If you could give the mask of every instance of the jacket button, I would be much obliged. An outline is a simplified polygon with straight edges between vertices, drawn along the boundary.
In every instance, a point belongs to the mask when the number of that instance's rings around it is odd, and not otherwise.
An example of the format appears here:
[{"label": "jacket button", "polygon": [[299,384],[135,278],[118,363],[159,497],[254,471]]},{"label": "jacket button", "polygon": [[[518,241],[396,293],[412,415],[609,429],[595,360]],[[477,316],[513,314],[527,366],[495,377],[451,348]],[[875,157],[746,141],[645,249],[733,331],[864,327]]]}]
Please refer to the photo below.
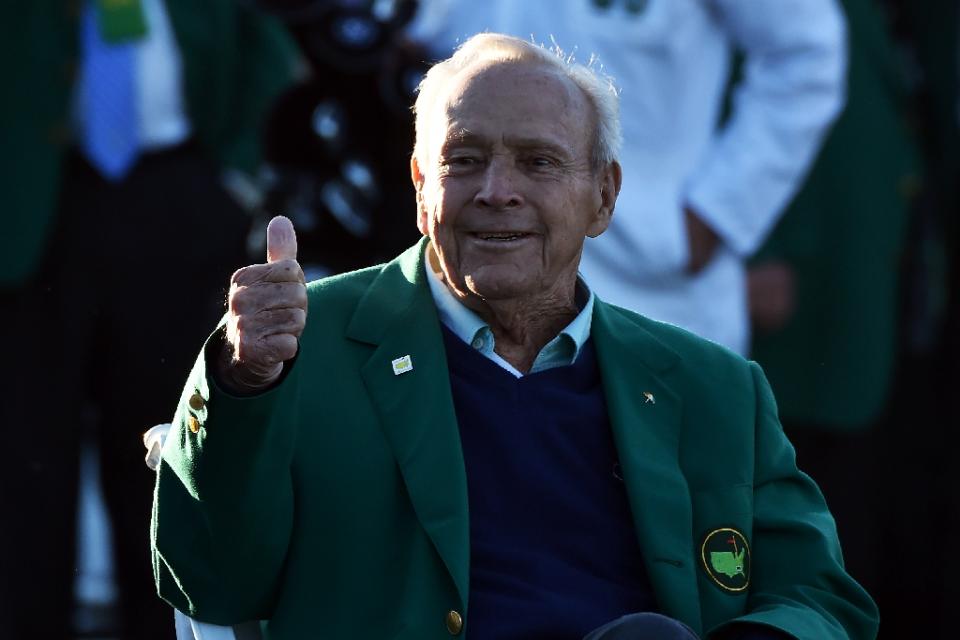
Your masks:
[{"label": "jacket button", "polygon": [[195,393],[190,396],[188,403],[191,409],[198,411],[202,410],[205,405],[205,400],[199,393]]},{"label": "jacket button", "polygon": [[200,424],[196,416],[190,415],[188,419],[188,426],[191,432],[195,434],[199,431]]},{"label": "jacket button", "polygon": [[459,634],[463,626],[463,621],[461,616],[456,610],[450,610],[446,616],[446,626],[448,631],[451,635],[455,635]]}]

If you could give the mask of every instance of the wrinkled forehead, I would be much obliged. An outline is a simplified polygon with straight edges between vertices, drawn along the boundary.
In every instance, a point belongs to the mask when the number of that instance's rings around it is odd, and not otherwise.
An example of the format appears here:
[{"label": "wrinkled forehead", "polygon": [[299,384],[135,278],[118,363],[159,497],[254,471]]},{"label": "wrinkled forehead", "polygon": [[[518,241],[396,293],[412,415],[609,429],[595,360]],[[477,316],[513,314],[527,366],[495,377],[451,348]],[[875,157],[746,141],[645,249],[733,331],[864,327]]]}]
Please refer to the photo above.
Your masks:
[{"label": "wrinkled forehead", "polygon": [[456,134],[459,127],[465,125],[475,126],[480,122],[512,122],[533,129],[543,125],[562,130],[573,139],[569,141],[578,146],[581,141],[586,141],[594,127],[595,118],[590,102],[580,87],[562,72],[543,63],[508,60],[479,62],[464,69],[447,80],[444,89],[438,97],[432,120],[431,147],[435,149],[449,134]]},{"label": "wrinkled forehead", "polygon": [[588,108],[586,96],[574,81],[560,71],[541,62],[525,60],[490,60],[476,63],[462,70],[448,80],[446,89],[441,100],[444,108],[448,109],[467,101],[475,101],[481,98],[492,98],[515,97],[517,93],[533,95],[544,101],[549,101],[557,112]]}]

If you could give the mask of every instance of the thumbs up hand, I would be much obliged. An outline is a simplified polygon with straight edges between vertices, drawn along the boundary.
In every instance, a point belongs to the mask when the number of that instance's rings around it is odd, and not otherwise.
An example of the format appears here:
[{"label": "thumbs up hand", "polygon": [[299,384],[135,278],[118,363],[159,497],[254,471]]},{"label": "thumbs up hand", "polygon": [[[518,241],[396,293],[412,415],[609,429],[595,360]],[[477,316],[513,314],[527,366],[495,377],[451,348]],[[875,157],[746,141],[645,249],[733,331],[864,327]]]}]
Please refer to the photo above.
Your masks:
[{"label": "thumbs up hand", "polygon": [[299,338],[305,326],[307,297],[303,271],[296,259],[297,241],[293,225],[287,217],[277,216],[270,221],[267,230],[267,263],[247,266],[233,273],[228,299],[227,338],[218,367],[220,378],[233,392],[251,393],[270,387],[280,376],[285,362],[293,358],[297,352]]}]

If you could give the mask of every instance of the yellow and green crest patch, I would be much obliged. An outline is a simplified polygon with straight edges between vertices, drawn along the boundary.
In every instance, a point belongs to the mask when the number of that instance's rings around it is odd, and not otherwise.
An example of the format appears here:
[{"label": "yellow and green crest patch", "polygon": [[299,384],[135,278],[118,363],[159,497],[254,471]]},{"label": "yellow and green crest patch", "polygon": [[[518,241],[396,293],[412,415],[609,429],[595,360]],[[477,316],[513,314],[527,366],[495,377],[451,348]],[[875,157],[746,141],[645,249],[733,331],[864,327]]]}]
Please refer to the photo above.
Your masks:
[{"label": "yellow and green crest patch", "polygon": [[744,535],[736,529],[724,527],[713,530],[706,534],[701,545],[701,566],[714,583],[727,592],[735,593],[745,591],[749,584],[751,556],[748,543]]}]

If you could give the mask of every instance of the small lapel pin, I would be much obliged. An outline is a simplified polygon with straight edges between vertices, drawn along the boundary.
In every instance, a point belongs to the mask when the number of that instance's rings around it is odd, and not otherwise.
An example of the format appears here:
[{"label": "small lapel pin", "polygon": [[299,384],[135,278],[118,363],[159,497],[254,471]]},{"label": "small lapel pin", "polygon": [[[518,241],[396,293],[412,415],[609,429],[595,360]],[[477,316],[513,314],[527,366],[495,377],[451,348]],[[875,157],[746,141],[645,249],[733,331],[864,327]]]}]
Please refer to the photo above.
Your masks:
[{"label": "small lapel pin", "polygon": [[392,366],[394,375],[399,375],[411,371],[413,367],[411,357],[410,355],[405,355],[392,361]]},{"label": "small lapel pin", "polygon": [[656,403],[654,395],[650,392],[649,391],[645,391],[644,390],[643,395],[645,398],[645,403],[649,403],[654,404]]}]

